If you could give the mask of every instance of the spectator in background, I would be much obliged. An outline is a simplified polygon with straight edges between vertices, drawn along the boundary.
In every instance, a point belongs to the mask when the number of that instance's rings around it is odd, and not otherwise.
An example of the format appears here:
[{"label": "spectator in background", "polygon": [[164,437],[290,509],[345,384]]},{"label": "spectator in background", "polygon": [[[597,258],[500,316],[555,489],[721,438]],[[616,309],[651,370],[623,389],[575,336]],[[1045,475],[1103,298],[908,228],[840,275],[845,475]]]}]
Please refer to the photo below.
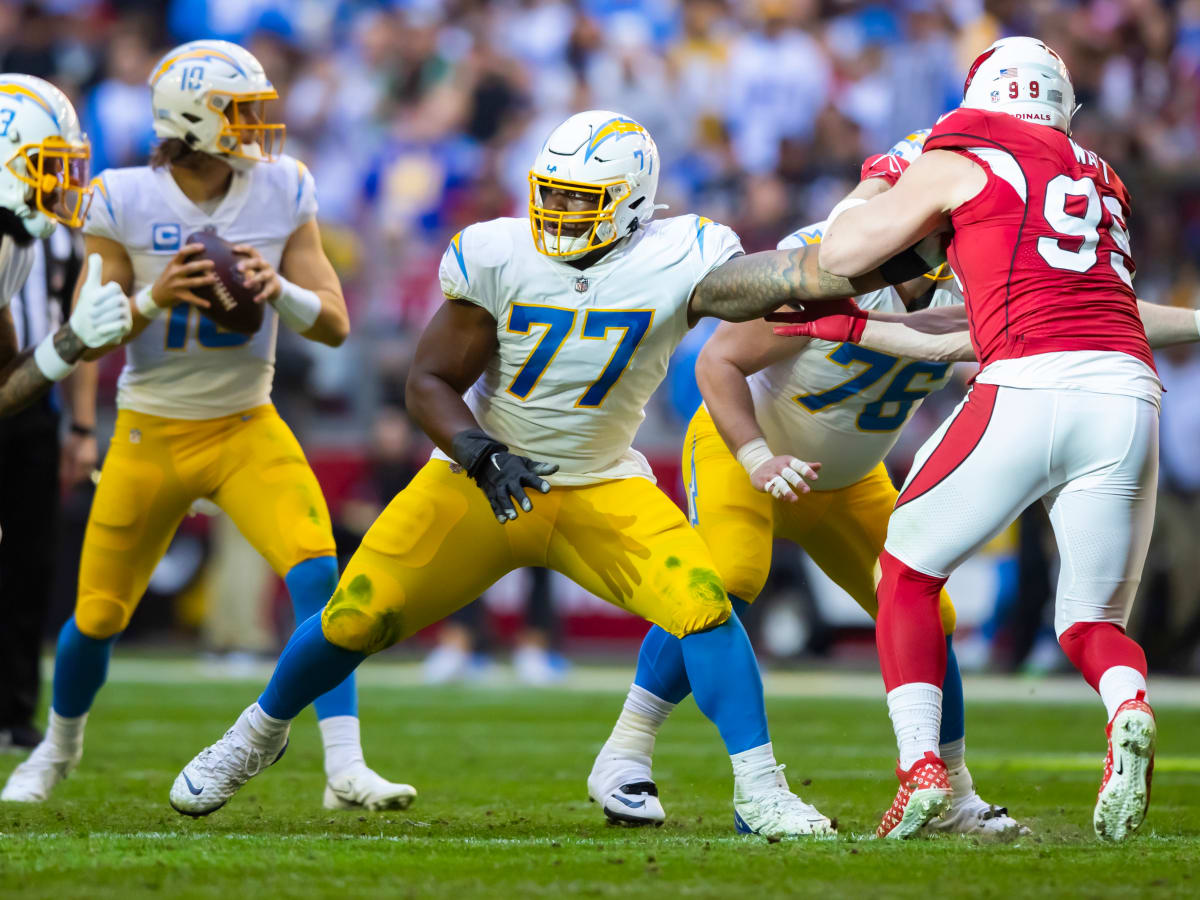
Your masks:
[{"label": "spectator in background", "polygon": [[104,169],[144,164],[154,141],[150,94],[147,78],[157,55],[150,45],[146,27],[140,23],[131,23],[115,29],[110,38],[105,58],[105,78],[89,92],[84,105],[83,127],[92,144],[92,171],[98,172]]}]

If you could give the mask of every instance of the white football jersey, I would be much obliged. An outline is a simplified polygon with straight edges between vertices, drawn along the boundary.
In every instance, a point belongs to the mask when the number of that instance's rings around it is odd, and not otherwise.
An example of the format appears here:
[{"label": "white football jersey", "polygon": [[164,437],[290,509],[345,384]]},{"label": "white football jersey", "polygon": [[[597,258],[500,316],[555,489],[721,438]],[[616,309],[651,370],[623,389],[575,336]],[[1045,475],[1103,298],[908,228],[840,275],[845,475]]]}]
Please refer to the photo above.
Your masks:
[{"label": "white football jersey", "polygon": [[[139,167],[107,170],[99,175],[84,232],[113,240],[125,246],[133,266],[133,293],[154,282],[191,233],[210,227],[227,242],[252,244],[273,267],[278,267],[284,246],[295,230],[317,214],[315,183],[304,165],[293,158],[282,155],[275,163],[259,163],[243,173],[235,169],[228,192],[210,215],[186,198],[166,168]],[[270,402],[278,321],[274,308],[267,306],[261,331],[252,336],[225,331],[185,302],[151,322],[126,348],[126,362],[118,383],[118,406],[153,415],[184,419],[217,418]]]},{"label": "white football jersey", "polygon": [[[893,447],[902,428],[927,394],[944,386],[951,375],[952,364],[907,360],[851,344],[812,339],[795,355],[751,375],[748,380],[755,403],[756,418],[772,451],[824,464],[814,490],[834,490],[855,483],[867,475]],[[903,313],[906,309],[896,290],[890,287],[854,298],[860,307]],[[930,306],[947,306],[964,302],[954,278],[938,282]],[[824,222],[793,233],[778,244],[780,250],[820,241]]]},{"label": "white football jersey", "polygon": [[496,319],[498,349],[483,375],[464,397],[482,427],[516,453],[560,465],[551,484],[570,485],[631,477],[654,478],[644,457],[630,447],[648,401],[665,376],[669,358],[688,330],[687,307],[694,288],[711,270],[743,251],[738,238],[731,229],[697,215],[652,221],[583,271],[536,251],[527,218],[504,218],[472,225],[454,237],[440,264],[441,287],[447,296],[480,305]]},{"label": "white football jersey", "polygon": [[34,261],[35,248],[32,242],[25,246],[20,246],[10,235],[3,235],[0,239],[0,310],[10,305],[13,298],[21,289],[29,275]]}]

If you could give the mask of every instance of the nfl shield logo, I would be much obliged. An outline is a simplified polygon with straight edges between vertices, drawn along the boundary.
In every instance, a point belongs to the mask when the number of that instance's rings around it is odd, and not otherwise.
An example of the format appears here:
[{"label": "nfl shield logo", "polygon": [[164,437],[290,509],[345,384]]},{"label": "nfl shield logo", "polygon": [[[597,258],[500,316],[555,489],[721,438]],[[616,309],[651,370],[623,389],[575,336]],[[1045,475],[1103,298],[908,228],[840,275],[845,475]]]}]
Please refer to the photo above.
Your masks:
[{"label": "nfl shield logo", "polygon": [[582,293],[588,291],[589,287],[589,280],[584,277],[577,277],[575,284],[575,291]]}]

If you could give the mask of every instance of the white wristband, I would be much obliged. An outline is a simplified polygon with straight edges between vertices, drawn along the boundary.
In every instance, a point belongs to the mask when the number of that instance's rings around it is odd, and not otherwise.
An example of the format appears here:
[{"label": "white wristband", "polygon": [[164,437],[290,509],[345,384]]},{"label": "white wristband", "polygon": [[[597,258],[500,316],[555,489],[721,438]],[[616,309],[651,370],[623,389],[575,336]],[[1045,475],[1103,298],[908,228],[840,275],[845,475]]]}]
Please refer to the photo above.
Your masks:
[{"label": "white wristband", "polygon": [[46,336],[37,346],[34,353],[34,359],[38,368],[45,378],[52,382],[59,382],[74,370],[75,365],[62,359],[54,345],[54,333]]},{"label": "white wristband", "polygon": [[826,233],[834,222],[836,218],[849,209],[868,203],[866,199],[854,197],[847,197],[840,201],[830,212],[826,219],[825,226]]},{"label": "white wristband", "polygon": [[1198,335],[1200,335],[1200,308],[1195,313],[1195,317],[1197,332]]},{"label": "white wristband", "polygon": [[744,444],[736,451],[736,458],[746,471],[748,475],[753,475],[754,471],[762,465],[772,459],[774,455],[763,438],[758,438]]},{"label": "white wristband", "polygon": [[137,292],[134,297],[134,304],[137,311],[143,318],[150,319],[154,319],[161,315],[166,311],[166,307],[160,306],[154,302],[152,294],[152,285],[147,285]]},{"label": "white wristband", "polygon": [[299,286],[287,280],[281,275],[277,275],[282,288],[281,293],[273,302],[281,321],[295,332],[303,334],[311,328],[319,316],[322,306],[320,298],[315,292]]}]

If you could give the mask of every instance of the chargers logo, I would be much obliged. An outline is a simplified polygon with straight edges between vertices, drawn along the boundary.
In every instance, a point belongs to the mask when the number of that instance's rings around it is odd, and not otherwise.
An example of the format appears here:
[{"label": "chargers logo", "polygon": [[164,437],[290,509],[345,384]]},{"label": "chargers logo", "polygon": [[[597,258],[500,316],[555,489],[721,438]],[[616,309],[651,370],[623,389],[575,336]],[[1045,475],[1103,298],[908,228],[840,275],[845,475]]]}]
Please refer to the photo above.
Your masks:
[{"label": "chargers logo", "polygon": [[181,225],[174,223],[157,223],[152,225],[152,249],[158,251],[178,251],[181,246]]}]

